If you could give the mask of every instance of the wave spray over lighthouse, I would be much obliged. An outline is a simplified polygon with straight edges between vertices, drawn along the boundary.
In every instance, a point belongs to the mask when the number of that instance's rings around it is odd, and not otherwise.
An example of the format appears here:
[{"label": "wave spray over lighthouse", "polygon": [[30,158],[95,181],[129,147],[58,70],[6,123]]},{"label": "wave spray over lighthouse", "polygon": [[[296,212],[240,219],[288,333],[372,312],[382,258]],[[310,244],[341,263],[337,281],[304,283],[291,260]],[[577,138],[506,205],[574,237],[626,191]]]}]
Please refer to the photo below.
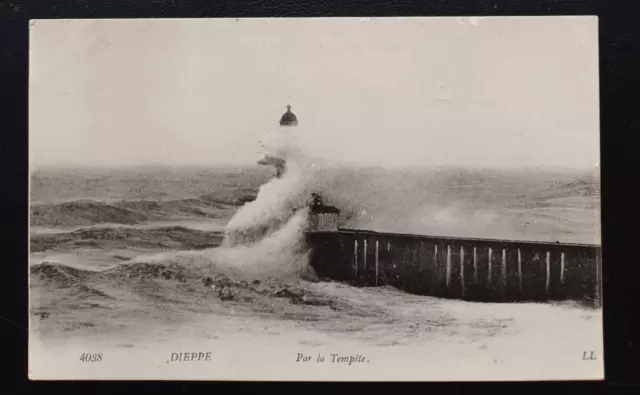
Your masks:
[{"label": "wave spray over lighthouse", "polygon": [[[274,166],[276,169],[276,177],[281,178],[285,170],[286,163],[285,159],[275,156],[270,155],[265,152],[262,157],[257,164]],[[280,120],[280,126],[287,127],[294,127],[298,125],[298,121],[296,115],[291,112],[291,105],[287,105],[287,110],[282,116]],[[263,149],[267,149],[266,148],[263,144]]]}]

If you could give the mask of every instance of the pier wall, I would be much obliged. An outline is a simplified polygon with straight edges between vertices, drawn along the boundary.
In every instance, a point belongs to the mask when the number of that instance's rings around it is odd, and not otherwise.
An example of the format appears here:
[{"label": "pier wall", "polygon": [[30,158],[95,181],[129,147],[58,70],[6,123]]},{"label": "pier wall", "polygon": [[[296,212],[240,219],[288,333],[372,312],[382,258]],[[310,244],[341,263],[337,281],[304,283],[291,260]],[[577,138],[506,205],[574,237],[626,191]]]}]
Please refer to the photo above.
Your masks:
[{"label": "pier wall", "polygon": [[599,306],[601,302],[601,252],[599,246],[572,244],[541,243],[498,240],[451,238],[381,233],[355,230],[308,232],[308,242],[312,249],[311,264],[320,276],[363,286],[389,285],[411,293],[476,301],[499,302],[566,300],[575,300]]}]

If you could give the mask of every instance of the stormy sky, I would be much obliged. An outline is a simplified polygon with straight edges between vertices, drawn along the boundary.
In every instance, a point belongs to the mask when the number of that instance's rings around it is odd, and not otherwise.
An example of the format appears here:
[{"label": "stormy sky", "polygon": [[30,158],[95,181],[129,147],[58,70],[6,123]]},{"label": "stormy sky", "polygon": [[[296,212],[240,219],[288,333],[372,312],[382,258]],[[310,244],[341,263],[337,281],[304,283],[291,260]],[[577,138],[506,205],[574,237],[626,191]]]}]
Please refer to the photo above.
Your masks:
[{"label": "stormy sky", "polygon": [[300,133],[313,133],[315,149],[326,154],[327,160],[388,166],[434,166],[449,165],[483,167],[557,166],[579,168],[594,167],[599,160],[599,131],[597,19],[576,17],[520,18],[286,19],[111,20],[35,21],[31,25],[30,92],[30,160],[33,166],[58,165],[254,165],[259,149],[257,142],[265,133],[277,130],[279,119],[289,103],[300,120]]}]

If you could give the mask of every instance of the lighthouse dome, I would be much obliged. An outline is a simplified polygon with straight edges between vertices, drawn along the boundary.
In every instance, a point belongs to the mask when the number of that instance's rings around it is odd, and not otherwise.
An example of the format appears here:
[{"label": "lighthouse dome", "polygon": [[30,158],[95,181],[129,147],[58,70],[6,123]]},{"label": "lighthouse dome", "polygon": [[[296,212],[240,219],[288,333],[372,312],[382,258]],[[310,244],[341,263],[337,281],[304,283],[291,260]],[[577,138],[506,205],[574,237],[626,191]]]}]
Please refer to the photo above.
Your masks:
[{"label": "lighthouse dome", "polygon": [[287,104],[287,112],[283,114],[280,121],[280,125],[283,126],[294,126],[298,124],[298,121],[296,115],[291,112],[291,106]]}]

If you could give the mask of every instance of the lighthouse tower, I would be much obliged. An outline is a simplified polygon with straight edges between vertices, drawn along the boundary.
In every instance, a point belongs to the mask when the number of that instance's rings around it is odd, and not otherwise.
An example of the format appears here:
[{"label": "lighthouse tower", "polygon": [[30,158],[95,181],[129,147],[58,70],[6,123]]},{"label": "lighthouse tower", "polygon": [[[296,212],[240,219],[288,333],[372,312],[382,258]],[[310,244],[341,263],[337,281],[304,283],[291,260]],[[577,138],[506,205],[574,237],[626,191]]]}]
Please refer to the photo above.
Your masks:
[{"label": "lighthouse tower", "polygon": [[[271,156],[266,154],[259,160],[258,164],[274,166],[276,169],[276,177],[281,178],[284,173],[286,167],[286,163],[284,159],[277,157]],[[287,104],[287,110],[282,116],[280,120],[280,126],[285,127],[292,127],[297,126],[298,122],[296,115],[291,112],[291,106]]]}]

